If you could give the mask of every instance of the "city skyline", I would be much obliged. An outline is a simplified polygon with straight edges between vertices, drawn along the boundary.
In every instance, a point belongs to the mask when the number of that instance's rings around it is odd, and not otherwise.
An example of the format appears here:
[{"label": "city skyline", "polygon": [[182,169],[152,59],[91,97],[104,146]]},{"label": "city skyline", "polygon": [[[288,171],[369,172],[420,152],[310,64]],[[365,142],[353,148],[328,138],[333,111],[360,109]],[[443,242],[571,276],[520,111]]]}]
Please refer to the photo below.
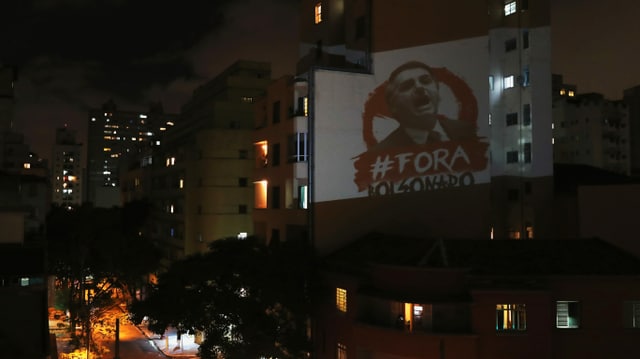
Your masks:
[{"label": "city skyline", "polygon": [[[245,0],[233,3],[220,1],[214,3],[191,0],[184,5],[214,14],[219,10],[220,16],[196,16],[192,19],[179,18],[185,14],[195,14],[182,8],[174,14],[169,6],[160,6],[161,16],[150,26],[161,26],[164,22],[177,31],[164,30],[157,32],[173,45],[171,53],[156,41],[137,47],[146,35],[155,34],[148,30],[119,45],[115,42],[103,48],[110,56],[99,57],[100,46],[90,46],[86,57],[77,47],[99,35],[98,39],[110,38],[108,29],[87,30],[84,40],[80,37],[61,42],[71,49],[48,50],[44,47],[42,52],[16,45],[16,41],[3,41],[3,48],[8,48],[9,60],[19,67],[19,78],[16,84],[15,130],[25,134],[27,142],[38,155],[49,159],[56,128],[66,125],[78,131],[83,142],[89,108],[97,108],[112,98],[121,110],[146,112],[150,102],[161,102],[166,113],[178,113],[195,88],[212,78],[236,60],[241,59],[272,62],[272,78],[295,73],[295,64],[298,58],[298,9],[296,0]],[[630,0],[617,0],[616,6],[593,0],[559,0],[552,3],[552,71],[563,75],[565,82],[577,85],[579,93],[598,92],[613,100],[621,99],[623,89],[640,84],[640,69],[631,66],[640,58],[640,44],[629,40],[640,37],[640,27],[634,23],[633,16],[640,5]],[[35,0],[15,10],[36,24],[53,24],[55,19],[42,22],[38,14],[61,14],[61,10],[73,7],[67,0],[51,1],[48,9]],[[80,14],[94,14],[101,8],[89,6],[74,9]],[[136,14],[143,14],[141,8],[121,3]],[[127,35],[128,28],[113,32],[114,36]],[[114,10],[118,2],[102,6]],[[66,35],[65,31],[57,30],[53,34]],[[112,22],[123,26],[130,22]],[[109,21],[96,23],[105,27]],[[118,51],[130,61],[118,56]],[[598,21],[592,21],[598,14]]]}]

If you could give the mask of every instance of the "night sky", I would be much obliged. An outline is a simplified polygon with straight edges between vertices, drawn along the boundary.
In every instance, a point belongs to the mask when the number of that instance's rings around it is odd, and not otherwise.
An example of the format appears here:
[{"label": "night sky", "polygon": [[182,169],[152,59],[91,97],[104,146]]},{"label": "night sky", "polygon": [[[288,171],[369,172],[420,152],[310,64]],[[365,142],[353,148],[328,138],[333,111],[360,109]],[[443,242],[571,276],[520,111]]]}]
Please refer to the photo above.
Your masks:
[{"label": "night sky", "polygon": [[[66,125],[82,134],[86,131],[87,110],[97,108],[112,97],[120,109],[146,111],[149,103],[162,101],[166,113],[178,113],[195,88],[214,77],[237,59],[272,62],[273,78],[294,73],[297,58],[298,0],[17,0],[4,3],[0,20],[0,62],[18,66],[20,72],[15,91],[17,107],[15,117],[16,130],[24,133],[33,151],[46,158],[50,158],[55,128]],[[552,71],[564,75],[565,82],[576,84],[579,92],[600,92],[610,99],[621,99],[623,89],[640,84],[640,26],[636,18],[640,11],[640,3],[636,0],[552,0]]]}]

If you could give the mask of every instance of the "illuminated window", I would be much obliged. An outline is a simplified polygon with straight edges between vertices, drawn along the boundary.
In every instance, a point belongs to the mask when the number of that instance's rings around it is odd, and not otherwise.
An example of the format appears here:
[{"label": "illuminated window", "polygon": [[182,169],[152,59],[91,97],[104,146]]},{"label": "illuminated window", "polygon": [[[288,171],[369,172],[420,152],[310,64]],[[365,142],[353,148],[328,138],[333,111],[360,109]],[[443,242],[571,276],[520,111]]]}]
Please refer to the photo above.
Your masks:
[{"label": "illuminated window", "polygon": [[515,76],[511,75],[506,77],[503,79],[503,85],[504,89],[513,88],[514,86],[514,77]]},{"label": "illuminated window", "polygon": [[337,359],[347,359],[347,349],[346,345],[342,343],[338,343],[337,346]]},{"label": "illuminated window", "polygon": [[504,12],[505,16],[508,16],[516,12],[516,1],[512,1],[504,4]]},{"label": "illuminated window", "polygon": [[308,209],[308,186],[304,185],[305,186],[299,186],[298,189],[298,202],[299,208],[304,209]]},{"label": "illuminated window", "polygon": [[512,230],[508,232],[508,238],[511,239],[515,239],[519,240],[521,238],[521,234],[520,231],[516,230]]},{"label": "illuminated window", "polygon": [[265,180],[254,182],[254,186],[255,200],[254,204],[255,208],[259,209],[263,209],[267,208],[267,192],[268,182]]},{"label": "illuminated window", "polygon": [[575,96],[575,92],[573,90],[569,90],[568,92],[568,96],[570,97],[574,97]]},{"label": "illuminated window", "polygon": [[111,150],[111,148],[105,148],[107,147],[103,148],[103,151],[106,152],[110,152]]},{"label": "illuminated window", "polygon": [[624,328],[640,328],[640,301],[625,301],[623,305],[624,311]]},{"label": "illuminated window", "polygon": [[304,115],[307,116],[308,114],[308,97],[304,97],[303,103]]},{"label": "illuminated window", "polygon": [[533,226],[529,225],[525,227],[525,231],[526,237],[527,239],[531,239],[535,237],[534,236]]},{"label": "illuminated window", "polygon": [[496,304],[496,331],[522,331],[526,330],[526,308],[525,304]]},{"label": "illuminated window", "polygon": [[243,96],[241,98],[242,103],[243,102],[248,103],[252,103],[254,102],[254,98],[253,97]]},{"label": "illuminated window", "polygon": [[559,93],[562,97],[563,96],[566,94],[566,90],[564,89],[560,89]]},{"label": "illuminated window", "polygon": [[315,24],[319,24],[322,20],[322,5],[321,3],[317,3],[315,6],[314,13],[315,17],[314,15]]},{"label": "illuminated window", "polygon": [[179,179],[179,188],[182,189],[184,188],[184,179],[180,178],[182,179]]},{"label": "illuminated window", "polygon": [[556,301],[556,328],[580,328],[580,302],[576,301]]},{"label": "illuminated window", "polygon": [[336,288],[336,307],[339,311],[347,313],[347,290],[342,288]]},{"label": "illuminated window", "polygon": [[24,163],[23,166],[24,169],[30,169],[31,167],[30,168],[30,163]]},{"label": "illuminated window", "polygon": [[256,167],[266,167],[268,164],[268,142],[266,141],[261,141],[254,144],[256,153]]}]

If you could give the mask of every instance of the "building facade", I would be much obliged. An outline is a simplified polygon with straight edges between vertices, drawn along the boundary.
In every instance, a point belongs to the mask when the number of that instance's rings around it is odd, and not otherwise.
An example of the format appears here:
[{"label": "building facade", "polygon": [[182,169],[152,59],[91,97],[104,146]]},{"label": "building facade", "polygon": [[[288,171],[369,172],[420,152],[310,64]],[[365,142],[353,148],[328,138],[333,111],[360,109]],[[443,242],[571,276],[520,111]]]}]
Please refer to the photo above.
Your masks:
[{"label": "building facade", "polygon": [[151,181],[151,199],[157,211],[154,216],[152,235],[166,251],[166,257],[171,261],[208,249],[208,243],[221,238],[253,235],[252,206],[254,196],[251,181],[254,164],[252,141],[252,133],[254,120],[253,107],[256,99],[264,96],[266,88],[271,81],[271,68],[269,63],[239,60],[213,79],[195,90],[191,98],[182,108],[178,124],[166,132],[158,149],[154,150]]},{"label": "building facade", "polygon": [[59,206],[65,207],[70,209],[81,205],[83,201],[83,178],[82,144],[77,142],[76,137],[76,131],[65,127],[56,129],[56,136],[53,148],[51,177],[52,191],[52,203]]},{"label": "building facade", "polygon": [[467,0],[461,3],[360,1],[302,1],[300,21],[300,57],[297,68],[297,81],[306,81],[307,95],[301,96],[308,106],[309,186],[311,238],[319,252],[328,252],[351,239],[372,231],[464,238],[530,238],[549,235],[553,229],[546,212],[553,199],[553,155],[551,126],[550,5],[548,1],[493,1],[482,3]]},{"label": "building facade", "polygon": [[581,164],[593,166],[624,175],[630,175],[631,170],[630,157],[630,131],[628,107],[621,101],[611,101],[604,98],[600,93],[579,94],[574,97],[563,97],[554,102],[553,110],[554,162],[558,163]]},{"label": "building facade", "polygon": [[578,358],[629,357],[640,334],[636,329],[639,325],[638,259],[600,240],[543,240],[525,241],[439,240],[386,236],[371,236],[356,241],[327,257],[322,264],[315,338],[316,358],[438,358],[446,359],[523,358]]},{"label": "building facade", "polygon": [[256,118],[254,135],[255,165],[253,182],[255,196],[253,216],[255,235],[268,243],[273,240],[306,240],[308,236],[308,210],[309,206],[308,193],[309,189],[308,172],[309,151],[308,122],[307,82],[290,76],[284,76],[271,83],[264,97],[258,100],[254,108]]},{"label": "building facade", "polygon": [[161,105],[152,105],[148,112],[120,111],[111,99],[99,109],[90,110],[88,116],[87,171],[86,193],[87,201],[98,207],[109,207],[121,205],[121,193],[120,172],[132,161],[141,157],[167,127],[173,125],[177,117],[172,114],[164,114]]}]

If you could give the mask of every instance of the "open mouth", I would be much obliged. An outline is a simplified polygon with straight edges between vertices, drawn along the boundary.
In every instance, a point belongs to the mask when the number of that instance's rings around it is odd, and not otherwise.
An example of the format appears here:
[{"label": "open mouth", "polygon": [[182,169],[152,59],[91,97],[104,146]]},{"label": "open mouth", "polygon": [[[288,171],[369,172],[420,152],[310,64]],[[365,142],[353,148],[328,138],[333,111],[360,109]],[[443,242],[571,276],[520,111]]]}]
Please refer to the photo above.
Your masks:
[{"label": "open mouth", "polygon": [[428,110],[432,108],[432,104],[431,99],[429,96],[425,95],[418,95],[420,96],[415,96],[413,99],[413,104],[417,109],[424,110]]}]

